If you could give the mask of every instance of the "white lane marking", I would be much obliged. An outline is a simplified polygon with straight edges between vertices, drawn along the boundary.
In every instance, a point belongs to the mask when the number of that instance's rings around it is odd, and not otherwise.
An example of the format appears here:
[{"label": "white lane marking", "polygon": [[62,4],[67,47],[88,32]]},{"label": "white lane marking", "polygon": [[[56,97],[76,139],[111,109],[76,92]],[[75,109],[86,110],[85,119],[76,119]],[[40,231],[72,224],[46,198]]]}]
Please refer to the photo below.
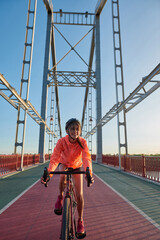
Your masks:
[{"label": "white lane marking", "polygon": [[0,214],[1,214],[7,209],[15,202],[23,195],[29,190],[39,181],[41,180],[39,179],[35,182],[29,187],[20,194],[5,206],[0,210]]},{"label": "white lane marking", "polygon": [[94,172],[94,175],[106,185],[113,191],[118,195],[131,206],[137,211],[146,219],[157,228],[160,230],[160,225],[157,223],[147,215],[141,210],[137,207],[131,202],[117,191],[108,184],[96,174]]}]

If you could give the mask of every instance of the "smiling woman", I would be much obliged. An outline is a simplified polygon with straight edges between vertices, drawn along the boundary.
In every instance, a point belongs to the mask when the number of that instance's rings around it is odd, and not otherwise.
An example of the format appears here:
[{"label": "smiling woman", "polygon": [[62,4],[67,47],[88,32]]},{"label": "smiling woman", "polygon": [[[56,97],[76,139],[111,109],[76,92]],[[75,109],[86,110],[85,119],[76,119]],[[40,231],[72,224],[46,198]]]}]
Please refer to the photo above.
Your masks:
[{"label": "smiling woman", "polygon": [[[70,168],[79,170],[83,166],[84,170],[89,169],[91,177],[91,185],[94,181],[92,174],[92,162],[90,153],[87,144],[86,140],[80,136],[81,130],[81,124],[76,118],[72,118],[66,122],[65,129],[68,135],[59,139],[55,147],[52,155],[50,161],[48,172],[53,172],[59,166],[59,171],[65,171],[65,169]],[[85,232],[83,218],[84,201],[83,194],[83,180],[82,175],[78,174],[72,176],[74,184],[77,202],[78,217],[77,232],[80,234],[85,236]],[[55,204],[55,214],[60,215],[62,214],[63,200],[64,191],[65,187],[65,177],[62,173],[60,177],[59,188],[59,194],[57,200]],[[41,183],[45,184],[44,175],[41,179]],[[46,179],[50,179],[49,177],[52,177],[52,174],[48,174],[48,178]]]}]

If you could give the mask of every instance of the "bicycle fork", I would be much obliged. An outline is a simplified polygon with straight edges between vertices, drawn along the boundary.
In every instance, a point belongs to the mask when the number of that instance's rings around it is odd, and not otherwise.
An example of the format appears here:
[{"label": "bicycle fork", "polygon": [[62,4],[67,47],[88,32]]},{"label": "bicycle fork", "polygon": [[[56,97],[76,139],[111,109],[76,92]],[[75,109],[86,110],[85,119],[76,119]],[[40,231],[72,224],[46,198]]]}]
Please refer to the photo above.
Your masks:
[{"label": "bicycle fork", "polygon": [[75,197],[71,196],[70,195],[71,210],[71,239],[76,239],[73,237],[76,237],[76,222],[75,215],[77,206],[77,202],[75,201]]}]

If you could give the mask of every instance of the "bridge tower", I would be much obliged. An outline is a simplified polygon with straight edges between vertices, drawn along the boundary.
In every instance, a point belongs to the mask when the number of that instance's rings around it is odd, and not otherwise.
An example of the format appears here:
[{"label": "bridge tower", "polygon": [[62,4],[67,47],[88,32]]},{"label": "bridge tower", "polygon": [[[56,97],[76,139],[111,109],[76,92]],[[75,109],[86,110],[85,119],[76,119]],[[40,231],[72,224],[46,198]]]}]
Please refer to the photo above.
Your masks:
[{"label": "bridge tower", "polygon": [[[89,89],[92,88],[96,89],[96,118],[97,122],[101,119],[102,115],[101,110],[101,71],[100,64],[101,66],[100,57],[100,14],[107,0],[98,2],[95,13],[91,13],[85,12],[86,13],[74,12],[64,12],[60,9],[58,12],[54,12],[52,4],[47,0],[43,0],[47,10],[47,25],[46,36],[45,55],[43,77],[42,97],[41,104],[41,115],[43,119],[46,119],[47,110],[48,90],[49,86],[54,86],[55,90],[55,94],[57,113],[58,124],[60,131],[60,137],[62,136],[61,125],[60,111],[59,102],[58,87],[63,86],[82,87],[86,88],[85,93],[83,109],[82,118],[82,127],[84,123],[85,113],[87,103],[88,95],[91,99]],[[73,47],[69,42],[63,35],[60,31],[55,25],[63,25],[87,26],[92,27]],[[72,51],[74,51],[87,67],[87,71],[83,72],[77,71],[57,71],[57,65]],[[57,31],[64,39],[70,47],[70,50],[56,63],[56,55],[55,40],[54,31]],[[91,44],[89,60],[88,64],[76,50],[75,48],[91,31],[92,33]],[[43,162],[45,161],[44,157],[45,149],[45,126],[43,122],[40,125],[39,152],[40,154],[40,161]],[[98,125],[97,130],[97,162],[102,163],[102,127]],[[50,56],[51,51],[53,67],[49,70]],[[95,52],[95,72],[92,68],[93,58]],[[90,109],[92,106],[89,99]],[[90,113],[93,112],[89,109]]]}]

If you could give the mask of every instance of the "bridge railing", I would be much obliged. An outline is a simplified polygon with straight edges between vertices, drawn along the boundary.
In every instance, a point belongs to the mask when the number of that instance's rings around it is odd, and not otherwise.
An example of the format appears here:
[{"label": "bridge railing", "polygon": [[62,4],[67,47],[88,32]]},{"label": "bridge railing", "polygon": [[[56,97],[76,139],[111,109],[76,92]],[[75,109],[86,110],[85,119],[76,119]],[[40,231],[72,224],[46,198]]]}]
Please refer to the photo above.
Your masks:
[{"label": "bridge railing", "polygon": [[[0,155],[0,176],[11,172],[16,171],[19,169],[20,169],[21,163],[21,156],[20,154],[17,154],[13,155]],[[40,155],[38,154],[25,154],[23,160],[23,166],[25,167],[33,165],[38,164],[40,159]],[[46,154],[45,157],[46,160],[49,160],[49,154]]]},{"label": "bridge railing", "polygon": [[[139,176],[158,182],[160,182],[160,156],[146,156],[142,155],[136,156],[127,155],[129,156],[123,155],[121,158],[121,164],[122,170],[126,171]],[[103,155],[102,158],[102,163],[111,166],[115,167],[119,167],[119,159],[118,155]],[[96,155],[92,155],[92,160],[96,160]]]},{"label": "bridge railing", "polygon": [[[147,156],[141,155],[139,156],[123,155],[121,159],[122,160],[121,165],[123,170],[142,177],[158,182],[160,182],[160,156]],[[20,154],[16,154],[14,155],[0,155],[0,176],[10,172],[17,171],[20,167],[21,160],[21,156]],[[106,164],[110,166],[119,167],[119,160],[118,155],[104,155],[103,154],[102,159],[103,164]],[[30,166],[39,163],[40,158],[39,154],[25,154],[24,157],[24,167]],[[46,161],[50,159],[50,155],[46,153],[45,157]],[[96,161],[96,155],[92,155],[92,160]]]}]

